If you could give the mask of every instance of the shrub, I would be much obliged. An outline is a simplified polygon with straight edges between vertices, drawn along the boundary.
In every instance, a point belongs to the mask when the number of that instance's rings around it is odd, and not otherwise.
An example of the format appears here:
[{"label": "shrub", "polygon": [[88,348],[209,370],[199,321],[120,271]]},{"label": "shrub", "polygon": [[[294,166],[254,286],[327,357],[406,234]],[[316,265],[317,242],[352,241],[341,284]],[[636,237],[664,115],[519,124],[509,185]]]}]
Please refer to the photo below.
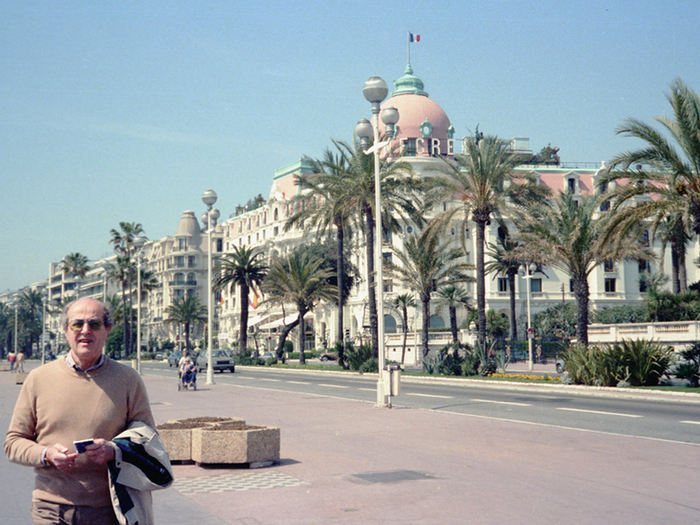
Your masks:
[{"label": "shrub", "polygon": [[689,381],[691,387],[698,387],[700,382],[700,342],[695,342],[691,348],[681,351],[680,356],[684,361],[679,363],[675,366],[674,373],[675,376],[680,379],[685,379]]},{"label": "shrub", "polygon": [[660,377],[667,372],[673,357],[673,348],[644,340],[623,340],[622,344],[613,346],[613,352],[619,356],[620,365],[626,372],[627,377],[618,377],[619,380],[627,381],[633,386],[653,386],[658,385]]},{"label": "shrub", "polygon": [[345,352],[345,356],[350,369],[359,371],[362,365],[372,357],[371,345],[363,345],[356,348],[352,343],[348,343]]},{"label": "shrub", "polygon": [[672,359],[673,352],[670,347],[643,340],[631,341],[625,339],[622,343],[616,344],[611,347],[602,347],[579,345],[573,345],[560,354],[566,363],[566,369],[573,383],[577,384],[607,386],[615,386],[621,383],[628,383],[633,386],[652,386],[657,385],[661,376],[667,371]]},{"label": "shrub", "polygon": [[370,373],[372,372],[377,373],[379,369],[379,363],[377,358],[371,358],[364,361],[361,365],[358,370],[361,373]]}]

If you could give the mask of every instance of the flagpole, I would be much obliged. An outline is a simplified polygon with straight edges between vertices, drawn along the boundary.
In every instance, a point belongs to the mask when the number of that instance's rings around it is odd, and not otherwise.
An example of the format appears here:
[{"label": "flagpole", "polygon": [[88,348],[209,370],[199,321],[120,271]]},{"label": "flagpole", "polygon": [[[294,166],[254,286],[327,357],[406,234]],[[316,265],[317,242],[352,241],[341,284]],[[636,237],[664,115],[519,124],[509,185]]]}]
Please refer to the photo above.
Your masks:
[{"label": "flagpole", "polygon": [[410,35],[411,35],[410,31],[407,31],[407,64],[410,65]]}]

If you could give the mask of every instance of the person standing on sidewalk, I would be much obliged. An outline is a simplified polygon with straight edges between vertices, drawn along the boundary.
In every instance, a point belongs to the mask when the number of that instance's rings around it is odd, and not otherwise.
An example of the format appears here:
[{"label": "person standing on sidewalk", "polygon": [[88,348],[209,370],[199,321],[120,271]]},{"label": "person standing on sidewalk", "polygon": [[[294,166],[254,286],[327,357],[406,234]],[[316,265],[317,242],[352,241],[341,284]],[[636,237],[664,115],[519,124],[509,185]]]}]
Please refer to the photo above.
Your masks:
[{"label": "person standing on sidewalk", "polygon": [[[116,455],[115,443],[110,441],[135,422],[141,422],[155,429],[155,424],[144,384],[136,371],[103,355],[103,349],[112,326],[112,317],[106,305],[93,299],[84,298],[69,304],[62,314],[61,323],[71,350],[65,358],[53,361],[31,371],[20,392],[6,437],[4,448],[8,459],[13,462],[34,467],[36,475],[31,514],[35,525],[70,523],[76,525],[118,525],[110,494],[108,479],[108,461],[113,463]],[[92,440],[81,454],[74,447],[74,441]]]},{"label": "person standing on sidewalk", "polygon": [[17,355],[15,359],[15,372],[20,373],[24,373],[24,364],[25,358],[24,354],[21,350]]},{"label": "person standing on sidewalk", "polygon": [[15,353],[12,351],[10,351],[7,357],[7,358],[10,363],[10,371],[13,372],[14,370],[14,368],[16,357]]}]

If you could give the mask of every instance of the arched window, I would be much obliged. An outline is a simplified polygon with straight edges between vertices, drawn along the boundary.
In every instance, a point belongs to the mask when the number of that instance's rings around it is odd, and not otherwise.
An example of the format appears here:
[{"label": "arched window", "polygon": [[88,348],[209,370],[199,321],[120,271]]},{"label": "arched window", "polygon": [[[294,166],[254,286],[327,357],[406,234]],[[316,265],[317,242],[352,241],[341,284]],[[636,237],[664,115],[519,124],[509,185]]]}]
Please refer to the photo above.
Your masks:
[{"label": "arched window", "polygon": [[395,318],[391,315],[387,313],[384,317],[385,333],[397,333],[397,322]]},{"label": "arched window", "polygon": [[279,213],[277,208],[275,208],[274,211],[274,221],[278,221],[279,219]]}]

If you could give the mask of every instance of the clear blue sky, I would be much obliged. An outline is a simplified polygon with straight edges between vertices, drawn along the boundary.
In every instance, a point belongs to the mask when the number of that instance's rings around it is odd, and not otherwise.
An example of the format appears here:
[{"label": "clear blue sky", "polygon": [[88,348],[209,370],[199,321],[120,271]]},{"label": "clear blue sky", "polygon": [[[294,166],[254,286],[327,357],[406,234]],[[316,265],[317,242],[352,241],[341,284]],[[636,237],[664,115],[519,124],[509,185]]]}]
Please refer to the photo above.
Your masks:
[{"label": "clear blue sky", "polygon": [[481,131],[505,138],[530,137],[533,151],[552,143],[564,161],[600,162],[636,144],[615,134],[615,129],[627,116],[647,120],[670,111],[665,95],[676,76],[700,92],[700,1],[674,1],[436,1],[251,1],[6,0],[0,4],[0,266],[0,290],[15,289],[47,277],[49,263],[77,250],[94,260],[110,253],[109,231],[121,221],[141,222],[149,239],[173,234],[183,210],[205,211],[200,196],[208,187],[217,191],[222,218],[260,192],[267,198],[274,172],[306,155],[320,156],[333,139],[350,140],[356,121],[370,114],[360,89],[369,75],[381,75],[389,84],[405,70],[407,30],[422,37],[411,49],[411,64],[431,97],[447,112],[459,138],[469,134],[478,123]]}]

